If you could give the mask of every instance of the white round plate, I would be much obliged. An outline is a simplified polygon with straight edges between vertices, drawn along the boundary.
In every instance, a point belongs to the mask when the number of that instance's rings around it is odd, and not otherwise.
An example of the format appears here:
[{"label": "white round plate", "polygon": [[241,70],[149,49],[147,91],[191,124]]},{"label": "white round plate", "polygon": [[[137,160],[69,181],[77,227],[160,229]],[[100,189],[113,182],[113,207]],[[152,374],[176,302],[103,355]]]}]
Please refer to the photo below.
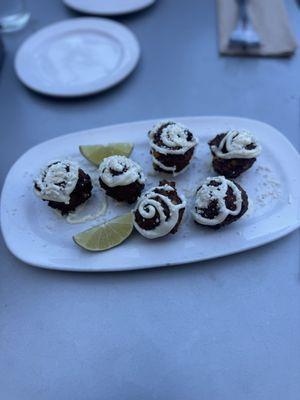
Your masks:
[{"label": "white round plate", "polygon": [[[79,162],[83,169],[90,173],[96,169],[79,154],[78,146],[84,144],[105,144],[113,142],[127,142],[134,143],[134,149],[131,157],[142,166],[147,177],[146,188],[153,186],[164,177],[153,173],[147,137],[147,132],[156,121],[147,121],[117,125],[61,136],[38,145],[26,152],[13,166],[8,174],[3,189],[1,200],[1,222],[3,236],[8,247],[13,254],[26,263],[45,268],[79,271],[109,271],[138,269],[189,263],[232,254],[259,246],[279,238],[296,229],[300,224],[300,177],[298,173],[300,166],[300,156],[288,140],[277,129],[258,121],[228,117],[194,117],[175,119],[191,129],[200,138],[194,159],[186,172],[175,177],[178,190],[186,196],[188,203],[184,218],[177,233],[157,240],[149,240],[134,232],[131,237],[122,244],[108,251],[96,253],[87,252],[75,245],[71,237],[77,233],[130,210],[130,206],[122,205],[110,200],[107,214],[95,220],[76,225],[70,224],[33,194],[33,178],[49,160],[68,158]],[[193,192],[208,175],[216,174],[211,169],[211,157],[207,143],[216,133],[230,128],[247,129],[255,133],[263,148],[262,153],[251,169],[236,180],[247,190],[249,198],[249,210],[240,220],[217,231],[207,229],[196,226],[191,217],[191,210],[193,199]],[[96,185],[93,190],[93,196],[88,202],[97,197],[101,189]]]},{"label": "white round plate", "polygon": [[22,82],[32,90],[48,95],[63,97],[72,97],[88,95],[102,91],[115,85],[128,76],[136,66],[140,53],[139,45],[135,36],[122,24],[107,19],[95,18],[78,18],[53,24],[39,31],[25,41],[18,51],[15,60],[15,68],[17,75]]},{"label": "white round plate", "polygon": [[80,12],[99,15],[116,15],[125,14],[138,11],[147,7],[153,4],[156,0],[63,0],[66,5],[75,10]]}]

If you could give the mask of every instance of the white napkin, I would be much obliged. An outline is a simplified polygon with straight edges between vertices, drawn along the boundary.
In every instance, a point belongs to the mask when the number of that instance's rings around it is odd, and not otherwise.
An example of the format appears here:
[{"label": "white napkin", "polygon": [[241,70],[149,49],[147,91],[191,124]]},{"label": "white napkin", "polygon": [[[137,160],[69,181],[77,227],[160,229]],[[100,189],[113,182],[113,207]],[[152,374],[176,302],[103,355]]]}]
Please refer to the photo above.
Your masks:
[{"label": "white napkin", "polygon": [[229,47],[229,37],[237,22],[238,8],[235,0],[217,0],[219,35],[219,50],[221,54],[228,55],[273,56],[288,56],[294,53],[297,43],[290,27],[283,0],[249,0],[249,12],[253,25],[261,40],[261,46],[257,48],[246,49],[240,48],[233,48]]}]

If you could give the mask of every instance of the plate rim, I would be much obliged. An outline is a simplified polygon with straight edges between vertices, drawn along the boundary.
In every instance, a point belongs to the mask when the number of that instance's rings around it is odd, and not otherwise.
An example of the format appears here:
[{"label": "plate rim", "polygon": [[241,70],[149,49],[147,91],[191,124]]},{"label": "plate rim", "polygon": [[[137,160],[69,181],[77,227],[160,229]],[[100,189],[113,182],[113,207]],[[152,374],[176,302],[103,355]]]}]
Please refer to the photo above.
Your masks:
[{"label": "plate rim", "polygon": [[92,273],[90,272],[99,273],[107,273],[136,271],[170,267],[183,266],[191,264],[200,263],[211,260],[215,260],[237,254],[246,252],[253,249],[258,248],[281,239],[300,228],[300,222],[299,222],[285,229],[279,234],[269,235],[266,240],[260,241],[260,245],[254,243],[241,249],[221,255],[211,256],[205,257],[200,260],[197,258],[190,260],[185,260],[178,263],[178,261],[161,263],[162,264],[155,263],[150,266],[146,265],[138,266],[127,266],[126,268],[116,267],[109,269],[102,268],[100,269],[81,267],[76,268],[68,267],[59,267],[50,263],[39,264],[38,262],[30,261],[25,257],[12,250],[7,242],[1,226],[1,230],[4,241],[11,254],[28,266],[49,270],[52,270],[64,272],[76,272],[85,273],[83,272]]},{"label": "plate rim", "polygon": [[92,15],[111,16],[126,15],[128,14],[137,12],[147,8],[154,4],[157,0],[145,0],[145,4],[143,5],[132,7],[122,11],[101,11],[93,10],[95,11],[85,9],[83,5],[83,7],[74,5],[71,0],[63,0],[63,3],[68,7],[78,12]]},{"label": "plate rim", "polygon": [[[50,262],[45,261],[42,265],[37,261],[36,262],[29,259],[14,248],[13,244],[8,240],[2,223],[1,224],[1,229],[5,244],[11,253],[20,260],[25,263],[39,268],[75,272],[113,272],[137,270],[156,268],[161,268],[170,266],[192,264],[212,259],[216,259],[247,251],[264,245],[276,241],[294,231],[300,227],[300,218],[295,223],[264,236],[264,238],[259,240],[259,244],[255,241],[251,242],[243,247],[225,254],[220,254],[203,257],[200,260],[198,255],[191,259],[185,260],[179,262],[175,260],[170,262],[154,263],[150,265],[134,266],[108,268],[98,267],[100,268],[58,266],[54,265]],[[17,163],[30,152],[42,145],[57,141],[57,139],[65,139],[74,135],[80,135],[87,132],[95,132],[104,129],[110,128],[117,129],[123,126],[144,124],[154,124],[159,119],[157,119],[144,120],[108,125],[90,129],[70,133],[52,138],[49,140],[43,141],[30,148],[26,151],[13,163],[6,176],[1,193],[0,206],[0,217],[2,221],[4,212],[3,199],[3,193],[5,193],[6,187]],[[186,117],[171,117],[167,119],[178,120],[182,122],[194,120],[209,119],[213,120],[218,119],[226,119],[258,123],[274,130],[280,135],[281,139],[285,141],[290,151],[292,151],[300,163],[300,154],[288,139],[278,130],[274,127],[264,122],[258,120],[240,117],[222,116],[194,116]]]},{"label": "plate rim", "polygon": [[[53,23],[42,28],[35,32],[26,39],[23,42],[18,48],[14,58],[14,69],[18,78],[24,86],[35,92],[48,96],[56,98],[77,98],[96,94],[107,90],[117,85],[127,78],[135,69],[140,59],[141,53],[141,48],[138,40],[135,34],[125,25],[117,21],[108,18],[92,16],[86,16],[69,19],[66,19]],[[55,29],[66,28],[65,32],[73,30],[80,27],[80,25],[85,23],[100,24],[99,28],[103,27],[109,33],[107,27],[114,29],[122,30],[125,35],[127,35],[127,49],[129,49],[132,54],[130,61],[126,66],[122,72],[117,78],[105,84],[97,85],[93,88],[88,88],[70,92],[65,92],[57,90],[48,90],[43,87],[42,88],[27,80],[23,75],[22,58],[27,50],[26,47],[32,45],[32,42],[35,42],[40,35],[51,34],[55,33]],[[123,51],[125,47],[123,43],[121,43]],[[117,38],[117,35],[113,34],[111,35]],[[87,28],[91,28],[88,24]]]}]

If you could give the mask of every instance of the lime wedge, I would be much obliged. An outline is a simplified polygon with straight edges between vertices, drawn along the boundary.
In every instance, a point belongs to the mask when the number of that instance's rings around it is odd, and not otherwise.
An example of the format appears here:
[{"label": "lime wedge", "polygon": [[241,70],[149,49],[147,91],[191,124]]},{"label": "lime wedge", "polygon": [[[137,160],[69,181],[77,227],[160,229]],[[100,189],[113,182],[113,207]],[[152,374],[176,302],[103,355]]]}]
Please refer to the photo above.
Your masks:
[{"label": "lime wedge", "polygon": [[80,151],[83,156],[92,163],[98,166],[104,158],[115,155],[122,155],[128,157],[131,153],[133,149],[133,145],[129,143],[112,143],[114,144],[102,145],[80,145],[79,148]]},{"label": "lime wedge", "polygon": [[133,224],[132,215],[133,214],[130,213],[117,217],[103,224],[94,227],[73,236],[73,240],[81,247],[87,250],[92,251],[102,251],[107,250],[116,246],[120,244],[129,237],[133,229]]}]

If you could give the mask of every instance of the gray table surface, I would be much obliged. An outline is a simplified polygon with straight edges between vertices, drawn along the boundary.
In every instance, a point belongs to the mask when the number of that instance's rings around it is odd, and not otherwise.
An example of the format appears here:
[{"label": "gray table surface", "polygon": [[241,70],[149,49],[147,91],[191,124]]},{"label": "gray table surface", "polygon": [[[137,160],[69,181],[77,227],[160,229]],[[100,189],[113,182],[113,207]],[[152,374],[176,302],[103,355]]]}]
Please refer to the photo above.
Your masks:
[{"label": "gray table surface", "polygon": [[[300,319],[299,230],[276,242],[245,253],[194,265],[127,273],[86,274],[57,272],[37,269],[21,263],[8,252],[1,237],[0,299],[0,398],[7,400],[48,400],[52,399],[93,400],[146,400],[252,399],[293,400],[300,398]],[[0,106],[1,136],[1,185],[11,165],[26,150],[38,143],[61,134],[115,123],[170,116],[203,115],[235,115],[259,119],[275,126],[299,149],[299,113],[300,53],[290,59],[220,58],[217,51],[215,6],[213,1],[177,0],[158,0],[156,5],[146,11],[118,19],[134,31],[141,43],[142,57],[137,69],[127,80],[112,90],[93,97],[75,100],[55,100],[35,94],[24,88],[13,73],[13,58],[19,44],[34,31],[50,23],[78,15],[64,7],[60,0],[29,0],[28,4],[33,16],[29,26],[22,32],[5,36],[7,55],[1,74]],[[299,39],[300,35],[300,9],[290,0],[287,5],[292,26]]]}]

